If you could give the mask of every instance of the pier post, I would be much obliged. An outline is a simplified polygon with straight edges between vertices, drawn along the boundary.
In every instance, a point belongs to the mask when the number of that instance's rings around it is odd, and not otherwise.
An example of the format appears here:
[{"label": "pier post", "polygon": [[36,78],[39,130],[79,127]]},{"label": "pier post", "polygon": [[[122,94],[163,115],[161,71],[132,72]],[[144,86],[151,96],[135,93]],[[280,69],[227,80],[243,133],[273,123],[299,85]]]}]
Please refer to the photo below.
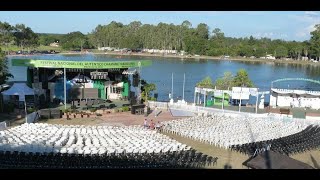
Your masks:
[{"label": "pier post", "polygon": [[66,68],[64,68],[64,109],[67,109],[66,105],[67,103],[66,90]]},{"label": "pier post", "polygon": [[204,108],[206,104],[206,91],[204,94]]}]

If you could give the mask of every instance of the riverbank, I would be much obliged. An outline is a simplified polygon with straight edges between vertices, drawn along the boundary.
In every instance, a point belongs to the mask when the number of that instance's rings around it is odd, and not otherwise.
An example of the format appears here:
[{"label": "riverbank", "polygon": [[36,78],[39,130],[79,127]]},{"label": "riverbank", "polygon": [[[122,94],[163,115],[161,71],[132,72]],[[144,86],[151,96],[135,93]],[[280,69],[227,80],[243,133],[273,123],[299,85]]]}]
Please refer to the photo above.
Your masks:
[{"label": "riverbank", "polygon": [[186,56],[162,54],[139,53],[130,53],[110,52],[90,52],[86,53],[80,52],[63,52],[58,54],[67,55],[76,55],[85,54],[106,55],[114,55],[118,57],[116,58],[120,58],[123,56],[135,56],[150,57],[171,58],[177,58],[182,60],[186,59],[195,60],[211,60],[232,61],[253,62],[272,64],[278,63],[285,64],[301,64],[306,65],[304,64],[316,65],[320,65],[319,61],[317,63],[310,61],[287,60],[274,60],[268,59],[248,58],[236,57],[232,57],[225,59],[220,58],[222,57],[206,56]]}]

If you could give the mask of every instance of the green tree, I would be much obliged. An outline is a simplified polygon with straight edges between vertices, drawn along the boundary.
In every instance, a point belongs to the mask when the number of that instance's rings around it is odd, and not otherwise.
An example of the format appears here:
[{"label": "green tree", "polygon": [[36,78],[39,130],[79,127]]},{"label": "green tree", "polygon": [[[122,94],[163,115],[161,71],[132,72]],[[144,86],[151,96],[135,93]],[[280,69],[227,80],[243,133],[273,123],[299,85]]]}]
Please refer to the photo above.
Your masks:
[{"label": "green tree", "polygon": [[288,53],[288,51],[286,47],[281,45],[277,47],[275,51],[275,56],[279,58],[287,57]]},{"label": "green tree", "polygon": [[202,80],[203,81],[198,82],[196,86],[202,88],[214,88],[214,86],[212,82],[212,80],[208,75],[207,77]]},{"label": "green tree", "polygon": [[197,26],[196,31],[196,33],[199,37],[203,39],[208,40],[209,36],[209,26],[208,28],[207,24],[203,23],[201,23]]},{"label": "green tree", "polygon": [[20,46],[22,49],[27,48],[33,48],[38,46],[39,44],[39,39],[37,34],[32,31],[30,27],[27,27],[23,24],[17,24],[14,29],[14,33],[13,34],[15,38],[16,44],[16,45]]},{"label": "green tree", "polygon": [[[139,48],[157,49],[176,50],[183,50],[190,54],[194,54],[216,56],[228,55],[235,56],[255,56],[259,57],[264,56],[267,54],[272,54],[278,57],[285,57],[289,55],[291,57],[297,59],[303,54],[311,54],[312,56],[316,56],[318,43],[316,30],[313,34],[312,41],[310,44],[303,42],[285,41],[277,39],[272,41],[270,38],[263,38],[257,39],[252,36],[243,38],[239,38],[225,37],[224,33],[218,28],[214,28],[209,38],[209,27],[203,23],[198,24],[194,29],[191,23],[186,20],[179,25],[169,24],[160,22],[158,25],[144,24],[138,21],[134,21],[126,25],[113,21],[106,25],[99,25],[87,36],[90,43],[97,47],[103,47],[126,48],[134,49]],[[313,47],[311,49],[310,47],[312,43]]]},{"label": "green tree", "polygon": [[11,44],[14,40],[13,32],[14,28],[8,23],[6,22],[2,23],[0,20],[0,41],[1,45],[3,45],[7,46],[8,49],[9,44]]},{"label": "green tree", "polygon": [[143,85],[141,94],[141,98],[145,103],[147,100],[151,100],[152,97],[150,96],[151,92],[152,92],[156,90],[156,85],[152,83],[149,84],[145,82],[144,84],[143,82]]},{"label": "green tree", "polygon": [[233,80],[233,86],[240,87],[254,87],[254,85],[252,81],[250,79],[246,70],[244,69],[240,69],[237,73]]},{"label": "green tree", "polygon": [[225,38],[224,35],[224,33],[220,30],[222,29],[216,28],[212,31],[212,37],[213,39],[222,40]]},{"label": "green tree", "polygon": [[90,46],[86,36],[80,32],[78,30],[77,32],[73,32],[69,33],[66,35],[64,37],[61,41],[62,48],[68,50],[82,50],[84,48],[90,48]]},{"label": "green tree", "polygon": [[48,46],[52,43],[56,42],[60,42],[61,40],[65,35],[61,34],[39,34],[39,44],[41,45]]},{"label": "green tree", "polygon": [[225,72],[223,77],[218,78],[215,83],[214,86],[218,89],[222,90],[226,90],[233,87],[233,77],[232,73],[228,71],[229,72]]},{"label": "green tree", "polygon": [[318,25],[315,25],[315,30],[310,33],[311,34],[310,43],[310,48],[312,56],[319,60],[320,60],[320,24],[316,24]]},{"label": "green tree", "polygon": [[13,77],[12,74],[9,73],[7,65],[7,59],[4,52],[3,52],[0,47],[0,85],[5,83],[7,81],[9,77]]}]

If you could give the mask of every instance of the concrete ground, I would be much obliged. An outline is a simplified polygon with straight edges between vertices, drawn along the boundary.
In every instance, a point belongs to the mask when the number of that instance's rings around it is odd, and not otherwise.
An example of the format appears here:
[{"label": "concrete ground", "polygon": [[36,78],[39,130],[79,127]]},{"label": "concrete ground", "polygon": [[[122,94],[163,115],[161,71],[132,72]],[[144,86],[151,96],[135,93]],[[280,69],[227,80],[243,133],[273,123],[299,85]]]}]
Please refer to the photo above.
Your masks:
[{"label": "concrete ground", "polygon": [[156,117],[155,118],[154,113],[149,114],[146,118],[144,115],[133,115],[129,112],[112,113],[108,114],[103,114],[103,116],[90,118],[71,118],[71,120],[68,120],[64,118],[58,119],[42,120],[38,122],[43,122],[51,124],[55,124],[76,125],[109,125],[120,126],[139,125],[143,125],[145,119],[151,120],[152,119],[155,123],[159,121],[161,122],[176,119],[186,118],[184,117],[172,117],[169,111],[163,111]]}]

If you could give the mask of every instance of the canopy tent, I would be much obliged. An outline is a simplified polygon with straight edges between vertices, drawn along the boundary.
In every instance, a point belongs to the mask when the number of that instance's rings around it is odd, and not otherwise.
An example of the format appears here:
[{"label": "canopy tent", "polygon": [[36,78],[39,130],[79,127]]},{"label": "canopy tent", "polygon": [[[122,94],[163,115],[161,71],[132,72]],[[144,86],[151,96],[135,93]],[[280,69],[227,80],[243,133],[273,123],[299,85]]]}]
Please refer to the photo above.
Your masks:
[{"label": "canopy tent", "polygon": [[305,95],[320,96],[320,91],[311,91],[301,90],[285,89],[280,89],[272,88],[271,90],[276,93],[281,94],[292,94]]},{"label": "canopy tent", "polygon": [[314,169],[313,167],[307,164],[289,157],[290,156],[283,155],[279,153],[272,151],[264,151],[264,152],[258,155],[253,158],[251,158],[242,164],[250,168],[257,169]]},{"label": "canopy tent", "polygon": [[34,90],[29,87],[24,83],[14,83],[12,87],[9,89],[1,93],[4,95],[18,95],[19,97],[19,101],[25,101],[25,95],[35,95]]}]

